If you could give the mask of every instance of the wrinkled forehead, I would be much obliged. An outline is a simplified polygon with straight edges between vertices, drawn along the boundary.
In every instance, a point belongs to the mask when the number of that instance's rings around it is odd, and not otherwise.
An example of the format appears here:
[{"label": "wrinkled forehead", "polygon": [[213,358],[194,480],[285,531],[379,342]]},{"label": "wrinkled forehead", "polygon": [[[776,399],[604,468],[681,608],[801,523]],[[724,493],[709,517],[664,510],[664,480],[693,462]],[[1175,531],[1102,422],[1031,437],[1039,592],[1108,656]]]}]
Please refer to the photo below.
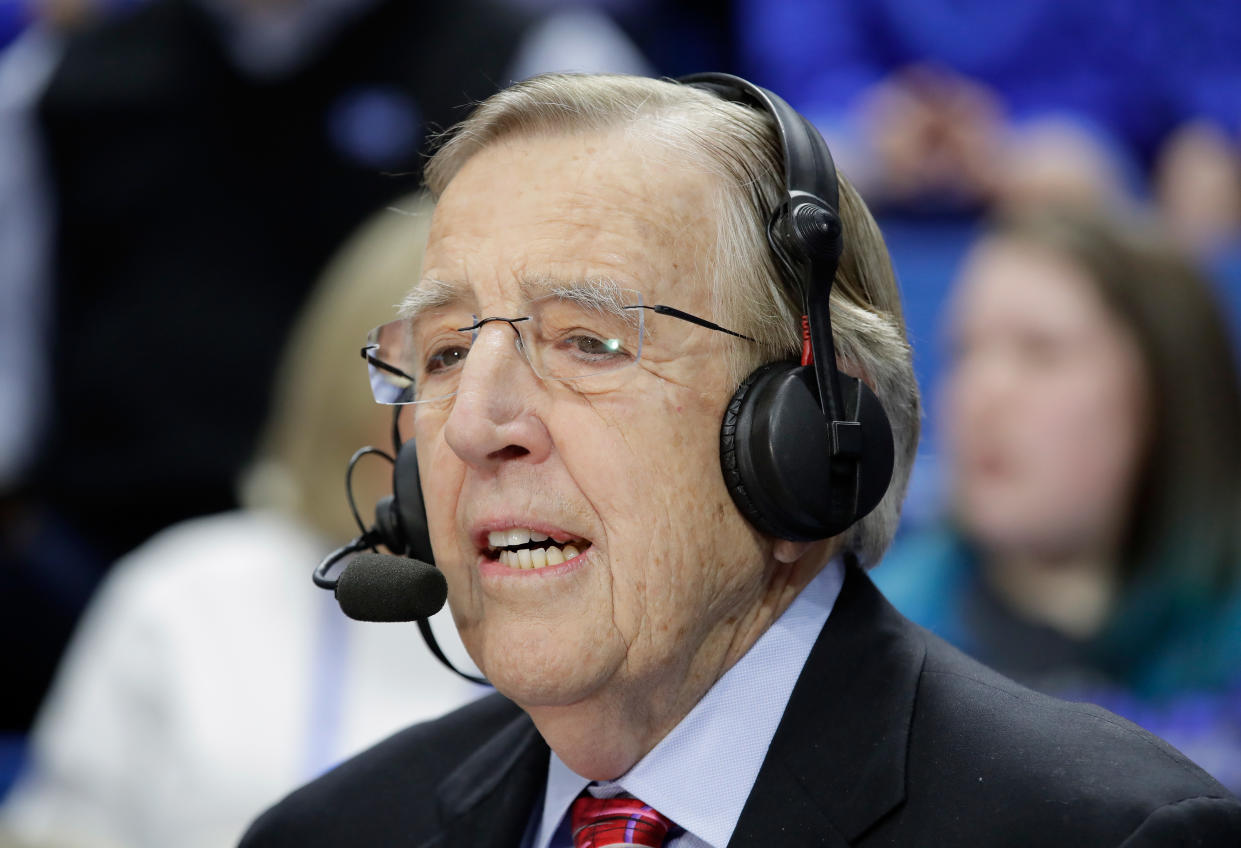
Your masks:
[{"label": "wrinkled forehead", "polygon": [[482,310],[514,308],[544,295],[569,290],[598,299],[617,289],[638,290],[648,302],[673,301],[682,308],[700,308],[705,304],[716,240],[714,176],[687,165],[683,156],[651,155],[651,146],[619,132],[508,138],[472,155],[444,190],[434,211],[422,278],[409,296],[408,310],[464,299]]},{"label": "wrinkled forehead", "polygon": [[[535,303],[552,299],[574,302],[596,312],[623,315],[625,307],[644,302],[641,293],[621,286],[615,280],[605,277],[583,278],[563,277],[545,274],[541,275],[520,275],[516,278],[512,301],[523,312]],[[457,309],[475,314],[481,314],[479,293],[465,280],[445,280],[426,276],[407,294],[400,305],[400,317],[412,318],[440,309]]]}]

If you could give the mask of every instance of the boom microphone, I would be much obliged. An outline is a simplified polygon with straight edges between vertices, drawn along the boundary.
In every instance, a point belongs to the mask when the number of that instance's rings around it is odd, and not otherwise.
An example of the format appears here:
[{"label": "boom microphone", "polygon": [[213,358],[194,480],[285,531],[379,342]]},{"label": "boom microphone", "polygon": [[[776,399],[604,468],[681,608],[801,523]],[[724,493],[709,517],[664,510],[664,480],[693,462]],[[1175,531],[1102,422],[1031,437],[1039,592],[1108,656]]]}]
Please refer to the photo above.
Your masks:
[{"label": "boom microphone", "polygon": [[[354,453],[348,464],[345,477],[347,500],[361,535],[325,556],[311,575],[316,586],[333,592],[342,611],[352,619],[370,622],[415,622],[429,650],[443,665],[462,678],[481,685],[489,685],[487,679],[462,671],[442,652],[428,619],[443,608],[447,597],[447,584],[442,572],[432,564],[433,558],[426,526],[413,442],[402,443],[399,428],[400,406],[394,406],[392,429],[395,457],[368,445]],[[382,456],[394,465],[394,493],[377,502],[375,525],[366,529],[354,501],[351,482],[353,469],[361,457],[371,454]],[[333,576],[333,567],[350,555],[354,556],[338,576]],[[379,544],[399,555],[378,554]],[[400,506],[396,496],[404,491]],[[422,559],[400,554],[414,554]]]},{"label": "boom microphone", "polygon": [[358,553],[348,565],[337,582],[335,594],[342,611],[355,620],[374,622],[405,622],[428,618],[443,608],[447,595],[447,584],[442,572],[430,564],[410,558],[373,553]]}]

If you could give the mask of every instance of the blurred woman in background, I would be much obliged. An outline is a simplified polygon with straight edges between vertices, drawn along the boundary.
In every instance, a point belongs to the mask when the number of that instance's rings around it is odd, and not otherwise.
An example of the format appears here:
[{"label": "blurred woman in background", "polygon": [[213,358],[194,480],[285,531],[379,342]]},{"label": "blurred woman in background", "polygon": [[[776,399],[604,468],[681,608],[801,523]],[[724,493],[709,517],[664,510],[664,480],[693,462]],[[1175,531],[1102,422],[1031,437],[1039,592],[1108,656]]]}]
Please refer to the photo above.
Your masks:
[{"label": "blurred woman in background", "polygon": [[949,307],[950,364],[938,399],[952,494],[951,518],[944,527],[904,538],[875,573],[876,580],[901,611],[988,664],[1031,686],[1060,696],[1101,703],[1168,739],[1233,789],[1241,789],[1241,396],[1236,353],[1208,281],[1156,234],[1077,211],[1043,209],[1001,221],[969,253]]},{"label": "blurred woman in background", "polygon": [[[358,534],[344,497],[344,471],[353,451],[369,443],[391,451],[391,411],[373,403],[358,352],[370,327],[391,319],[403,294],[417,280],[431,205],[413,199],[405,215],[385,210],[346,246],[329,268],[283,350],[262,445],[241,486],[242,510],[186,521],[160,533],[117,564],[88,610],[36,722],[29,764],[0,813],[4,832],[24,845],[214,848],[234,844],[256,813],[304,781],[411,722],[437,716],[488,690],[455,677],[432,658],[412,625],[359,624],[344,618],[331,594],[314,588],[310,571],[325,553]],[[353,476],[353,490],[364,517],[391,487],[392,467],[377,457],[366,457]],[[464,654],[446,612],[433,620],[446,651],[460,661]],[[277,354],[276,337],[271,348],[250,351],[256,359]],[[200,403],[228,405],[228,397],[201,397]]]}]

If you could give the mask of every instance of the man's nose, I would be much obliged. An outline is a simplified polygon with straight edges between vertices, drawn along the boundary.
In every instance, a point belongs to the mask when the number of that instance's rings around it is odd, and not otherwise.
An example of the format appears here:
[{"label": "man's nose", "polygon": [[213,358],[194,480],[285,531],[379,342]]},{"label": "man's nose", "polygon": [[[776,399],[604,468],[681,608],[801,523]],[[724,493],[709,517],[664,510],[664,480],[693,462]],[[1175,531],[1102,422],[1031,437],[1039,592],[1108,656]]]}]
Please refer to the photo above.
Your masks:
[{"label": "man's nose", "polygon": [[493,468],[508,460],[525,459],[531,462],[541,462],[550,453],[550,435],[535,409],[543,392],[542,382],[517,346],[516,326],[502,322],[494,322],[481,327],[462,368],[460,382],[444,429],[445,439],[452,450],[465,462],[479,468]]}]

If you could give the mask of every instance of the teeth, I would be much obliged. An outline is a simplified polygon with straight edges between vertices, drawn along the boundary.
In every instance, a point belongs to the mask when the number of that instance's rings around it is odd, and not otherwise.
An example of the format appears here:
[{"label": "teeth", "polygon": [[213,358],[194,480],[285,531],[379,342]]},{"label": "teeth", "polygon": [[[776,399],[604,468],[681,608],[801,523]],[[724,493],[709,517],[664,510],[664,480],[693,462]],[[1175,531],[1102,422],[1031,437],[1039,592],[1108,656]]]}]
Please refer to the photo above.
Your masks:
[{"label": "teeth", "polygon": [[544,548],[525,548],[514,551],[505,549],[499,550],[497,559],[501,564],[514,569],[538,569],[551,565],[558,565],[581,554],[575,545],[566,545],[563,550],[557,547],[551,546]]},{"label": "teeth", "polygon": [[492,548],[497,548],[521,545],[531,542],[537,543],[549,540],[549,536],[524,528],[511,528],[507,530],[494,531],[488,532],[488,543]]},{"label": "teeth", "polygon": [[549,541],[549,535],[525,528],[509,528],[504,530],[490,531],[488,535],[488,542],[498,562],[512,569],[537,569],[552,565],[558,565],[580,555],[581,551],[576,544],[567,544],[561,547],[554,541],[545,547],[520,547]]}]

